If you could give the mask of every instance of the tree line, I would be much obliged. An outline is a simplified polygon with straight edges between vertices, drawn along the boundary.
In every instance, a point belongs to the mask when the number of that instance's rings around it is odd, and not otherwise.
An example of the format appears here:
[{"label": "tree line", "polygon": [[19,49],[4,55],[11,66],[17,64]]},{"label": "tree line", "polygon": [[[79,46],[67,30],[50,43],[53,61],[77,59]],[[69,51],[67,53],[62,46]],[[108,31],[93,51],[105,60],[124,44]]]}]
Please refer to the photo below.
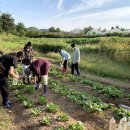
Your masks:
[{"label": "tree line", "polygon": [[[19,36],[24,36],[38,38],[43,37],[56,38],[54,37],[61,38],[71,38],[80,37],[78,38],[83,37],[89,37],[85,35],[87,34],[86,33],[94,28],[90,26],[88,27],[86,27],[82,30],[77,33],[71,32],[67,32],[63,31],[59,28],[51,27],[48,29],[39,29],[35,27],[26,28],[24,24],[21,22],[20,22],[17,24],[15,24],[15,20],[12,16],[11,14],[7,13],[0,13],[0,33],[4,33],[2,32],[8,33]],[[120,35],[118,36],[123,36],[125,35],[117,34],[109,34],[107,35],[106,36],[117,35],[116,36]],[[97,35],[92,35],[94,36],[88,36],[91,37],[97,37]],[[116,28],[119,28],[119,26],[116,26]],[[120,28],[123,30],[126,30],[124,29]],[[110,28],[112,29],[115,27]],[[129,37],[130,35],[130,34],[128,35]],[[100,31],[100,28],[99,29]]]}]

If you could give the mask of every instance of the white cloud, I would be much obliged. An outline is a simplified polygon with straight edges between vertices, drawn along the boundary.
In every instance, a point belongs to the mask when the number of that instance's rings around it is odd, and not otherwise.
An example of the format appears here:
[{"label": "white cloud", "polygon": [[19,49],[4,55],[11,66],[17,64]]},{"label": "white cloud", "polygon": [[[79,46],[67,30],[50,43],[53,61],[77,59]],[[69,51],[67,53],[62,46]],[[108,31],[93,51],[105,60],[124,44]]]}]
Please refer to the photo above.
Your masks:
[{"label": "white cloud", "polygon": [[84,15],[73,17],[66,19],[68,18],[63,19],[56,21],[58,20],[53,21],[53,25],[52,26],[60,27],[61,28],[65,30],[70,30],[76,28],[82,28],[86,26],[100,27],[110,28],[110,27],[118,25],[123,27],[127,28],[129,27],[130,29],[130,7],[125,7],[121,8],[113,9],[111,10],[98,13],[95,13]]},{"label": "white cloud", "polygon": [[[80,3],[76,3],[71,9],[63,13],[59,14],[58,15],[53,18],[55,18],[65,15],[77,12],[86,10],[92,8],[100,7],[107,3],[111,3],[119,0],[81,0],[81,2]],[[59,0],[59,4],[60,2],[61,1],[63,0]]]},{"label": "white cloud", "polygon": [[58,10],[62,8],[62,3],[63,5],[64,0],[59,0],[58,5],[57,3],[57,8]]}]

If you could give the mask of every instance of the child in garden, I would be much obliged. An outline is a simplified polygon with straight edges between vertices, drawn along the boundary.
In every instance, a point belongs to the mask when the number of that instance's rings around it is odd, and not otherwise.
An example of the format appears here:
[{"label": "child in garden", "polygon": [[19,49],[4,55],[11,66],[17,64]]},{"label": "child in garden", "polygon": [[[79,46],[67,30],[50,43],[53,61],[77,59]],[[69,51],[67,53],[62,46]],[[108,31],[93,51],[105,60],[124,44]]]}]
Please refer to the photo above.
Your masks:
[{"label": "child in garden", "polygon": [[31,62],[30,62],[29,58],[24,58],[22,61],[22,71],[23,83],[26,84],[30,84],[30,77],[27,77],[24,71],[25,71],[26,68],[29,67],[29,66]]}]

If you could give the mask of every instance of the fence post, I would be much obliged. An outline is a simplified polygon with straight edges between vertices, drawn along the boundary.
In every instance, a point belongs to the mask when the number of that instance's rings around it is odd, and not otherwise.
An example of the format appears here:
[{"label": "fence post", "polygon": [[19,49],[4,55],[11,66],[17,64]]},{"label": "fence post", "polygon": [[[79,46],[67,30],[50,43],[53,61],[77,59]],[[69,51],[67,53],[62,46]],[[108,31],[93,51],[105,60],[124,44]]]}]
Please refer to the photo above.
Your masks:
[{"label": "fence post", "polygon": [[113,117],[111,118],[109,124],[110,122],[109,127],[110,125],[109,130],[116,130],[116,122],[114,118]]},{"label": "fence post", "polygon": [[127,120],[127,119],[128,118],[124,117],[120,120],[119,127],[122,127],[122,130],[126,130]]}]

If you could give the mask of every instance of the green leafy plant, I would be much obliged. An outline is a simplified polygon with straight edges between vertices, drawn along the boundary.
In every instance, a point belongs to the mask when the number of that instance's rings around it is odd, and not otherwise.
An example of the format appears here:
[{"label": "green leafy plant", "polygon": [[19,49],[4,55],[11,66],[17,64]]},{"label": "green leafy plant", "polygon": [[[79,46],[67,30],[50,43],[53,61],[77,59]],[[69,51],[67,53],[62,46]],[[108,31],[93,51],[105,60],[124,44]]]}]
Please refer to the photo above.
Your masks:
[{"label": "green leafy plant", "polygon": [[30,114],[37,116],[35,115],[39,115],[41,112],[42,111],[38,108],[35,108],[31,110],[33,112]]},{"label": "green leafy plant", "polygon": [[31,85],[27,85],[25,88],[27,93],[29,94],[33,94],[35,90],[35,88]]},{"label": "green leafy plant", "polygon": [[58,111],[59,110],[59,106],[55,104],[51,103],[47,105],[47,110],[52,113],[54,113]]},{"label": "green leafy plant", "polygon": [[57,121],[62,121],[63,122],[68,121],[68,115],[64,113],[62,114],[61,114],[57,117]]},{"label": "green leafy plant", "polygon": [[25,100],[27,101],[23,101],[23,106],[26,108],[30,108],[34,106],[34,105],[33,101],[29,100]]},{"label": "green leafy plant", "polygon": [[47,99],[44,97],[43,96],[39,96],[38,103],[42,105],[47,104]]},{"label": "green leafy plant", "polygon": [[73,123],[68,126],[70,127],[66,129],[68,130],[84,130],[84,127],[82,122],[80,121],[76,122],[78,123]]},{"label": "green leafy plant", "polygon": [[51,119],[50,118],[46,116],[47,117],[45,117],[40,121],[42,125],[49,126],[51,123]]},{"label": "green leafy plant", "polygon": [[114,111],[115,117],[118,119],[120,119],[124,117],[129,118],[130,116],[130,112],[129,112],[126,110],[122,108],[118,109],[117,107]]}]

